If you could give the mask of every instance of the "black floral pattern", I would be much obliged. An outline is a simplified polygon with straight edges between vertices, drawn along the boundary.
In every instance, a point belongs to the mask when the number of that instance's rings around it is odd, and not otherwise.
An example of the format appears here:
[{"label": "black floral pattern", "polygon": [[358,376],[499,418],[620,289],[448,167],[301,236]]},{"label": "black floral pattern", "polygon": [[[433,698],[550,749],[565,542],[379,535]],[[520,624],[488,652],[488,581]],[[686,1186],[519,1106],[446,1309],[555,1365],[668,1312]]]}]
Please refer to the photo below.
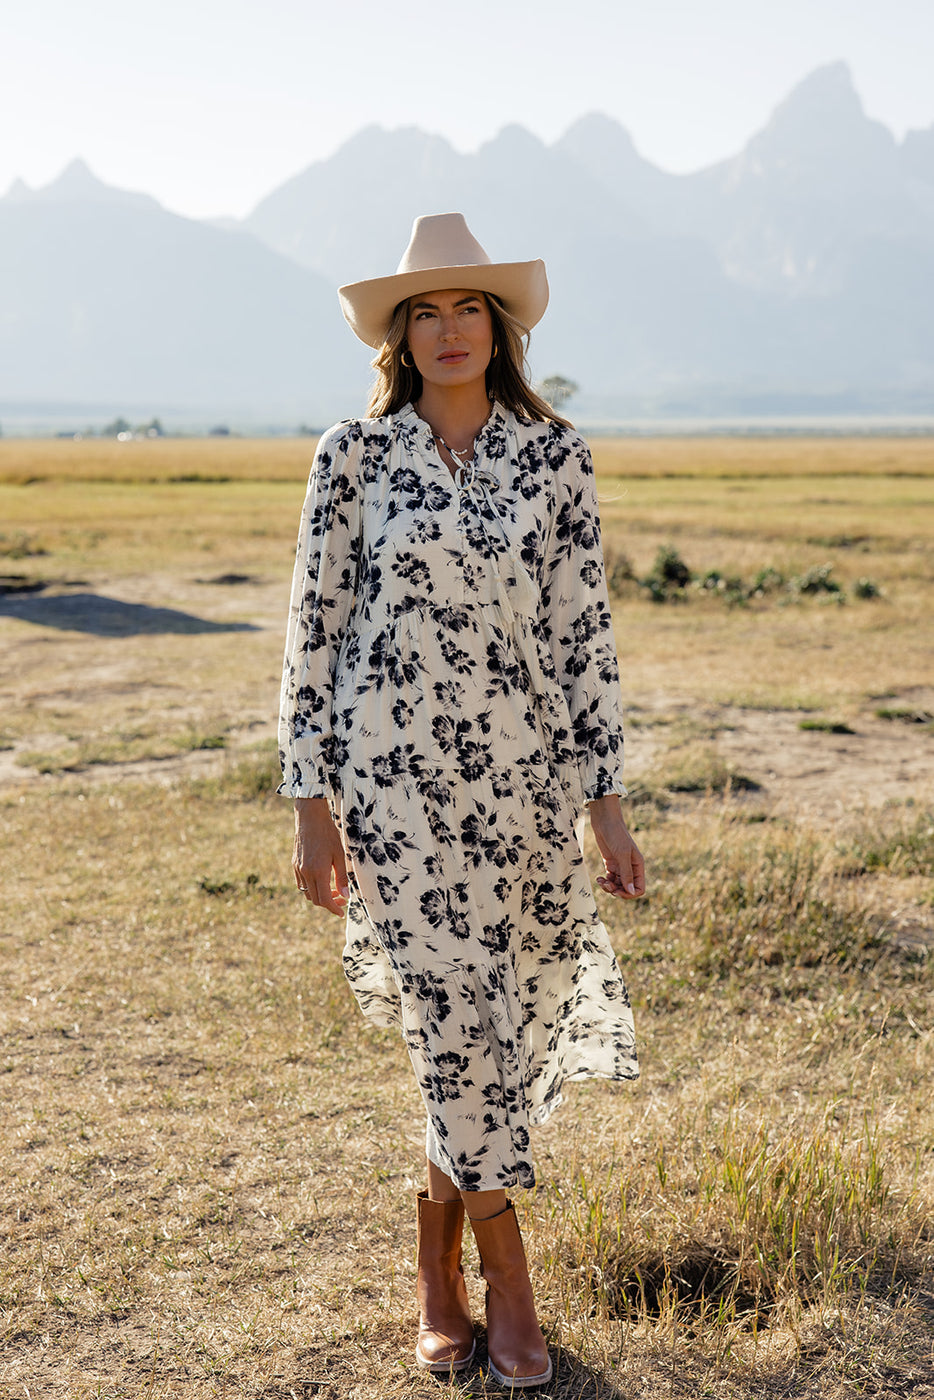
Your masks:
[{"label": "black floral pattern", "polygon": [[560,1102],[564,1082],[593,1075],[625,1080],[638,1074],[629,998],[594,902],[575,827],[584,802],[624,789],[617,661],[602,560],[592,465],[584,440],[559,424],[530,422],[496,406],[478,441],[477,468],[463,486],[455,486],[425,424],[410,406],[395,416],[336,425],[319,442],[302,517],[283,676],[280,740],[284,794],[329,799],[347,851],[351,884],[343,967],[363,1011],[377,1023],[401,1027],[427,1110],[429,1156],[465,1190],[534,1184],[528,1125],[544,1121]]}]

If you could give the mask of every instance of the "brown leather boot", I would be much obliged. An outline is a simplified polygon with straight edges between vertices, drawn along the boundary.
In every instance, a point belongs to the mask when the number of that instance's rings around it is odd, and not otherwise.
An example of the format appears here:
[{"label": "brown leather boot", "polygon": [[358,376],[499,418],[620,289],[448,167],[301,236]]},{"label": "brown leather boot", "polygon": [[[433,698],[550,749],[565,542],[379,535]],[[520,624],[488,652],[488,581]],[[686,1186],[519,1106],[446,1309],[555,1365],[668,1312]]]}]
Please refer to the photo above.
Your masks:
[{"label": "brown leather boot", "polygon": [[418,1259],[417,1292],[420,1314],[416,1358],[418,1366],[433,1373],[460,1372],[471,1363],[475,1350],[475,1338],[461,1263],[461,1247],[464,1212],[462,1201],[439,1202],[429,1199],[427,1191],[420,1191],[417,1197],[418,1221]]},{"label": "brown leather boot", "polygon": [[504,1211],[486,1220],[470,1220],[481,1259],[481,1272],[487,1284],[486,1308],[490,1370],[500,1385],[517,1389],[546,1384],[552,1378],[552,1364],[537,1318],[523,1245],[513,1206],[509,1203]]}]

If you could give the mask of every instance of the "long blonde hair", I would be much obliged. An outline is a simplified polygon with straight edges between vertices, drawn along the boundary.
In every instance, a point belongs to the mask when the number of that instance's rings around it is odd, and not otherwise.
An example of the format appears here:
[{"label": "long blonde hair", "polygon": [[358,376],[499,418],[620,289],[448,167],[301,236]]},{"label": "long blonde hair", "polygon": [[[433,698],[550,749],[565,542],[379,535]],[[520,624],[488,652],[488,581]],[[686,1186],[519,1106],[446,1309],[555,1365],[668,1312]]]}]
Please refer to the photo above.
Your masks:
[{"label": "long blonde hair", "polygon": [[[483,293],[491,315],[494,352],[486,371],[486,386],[490,397],[518,415],[537,421],[553,421],[570,428],[570,422],[555,412],[549,403],[535,392],[528,381],[525,348],[529,334],[526,328],[506,310],[496,296]],[[421,398],[423,382],[418,368],[404,364],[402,358],[407,349],[408,300],[396,306],[384,341],[372,363],[377,375],[366,410],[368,417],[378,417],[398,411],[408,403]]]}]

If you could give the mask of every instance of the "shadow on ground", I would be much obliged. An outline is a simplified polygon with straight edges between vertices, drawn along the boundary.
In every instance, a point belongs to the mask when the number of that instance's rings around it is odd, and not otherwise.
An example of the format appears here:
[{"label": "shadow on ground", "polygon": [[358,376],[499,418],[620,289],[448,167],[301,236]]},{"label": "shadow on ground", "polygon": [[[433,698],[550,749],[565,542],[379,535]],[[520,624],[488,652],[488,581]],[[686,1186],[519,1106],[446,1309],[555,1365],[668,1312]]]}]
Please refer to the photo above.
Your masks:
[{"label": "shadow on ground", "polygon": [[123,637],[142,634],[194,634],[255,631],[262,630],[253,624],[241,622],[215,622],[179,610],[126,602],[94,593],[83,592],[48,596],[19,593],[0,596],[0,617],[11,617],[39,625],[62,630],[82,632],[104,637]]}]

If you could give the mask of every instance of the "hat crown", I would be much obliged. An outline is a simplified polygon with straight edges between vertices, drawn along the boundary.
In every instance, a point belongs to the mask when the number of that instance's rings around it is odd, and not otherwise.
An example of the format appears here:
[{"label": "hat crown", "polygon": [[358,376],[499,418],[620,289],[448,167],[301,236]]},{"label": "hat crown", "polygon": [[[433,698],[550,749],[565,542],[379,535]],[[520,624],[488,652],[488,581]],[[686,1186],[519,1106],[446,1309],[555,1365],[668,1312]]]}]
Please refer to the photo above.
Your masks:
[{"label": "hat crown", "polygon": [[490,257],[471,233],[461,212],[416,217],[409,244],[397,268],[397,275],[439,268],[492,264]]},{"label": "hat crown", "polygon": [[410,242],[394,275],[363,280],[338,288],[343,313],[354,332],[366,344],[377,349],[385,342],[395,310],[410,297],[446,289],[461,288],[492,294],[526,331],[538,323],[548,303],[548,287],[544,264],[540,259],[524,262],[494,262],[471,233],[461,212],[421,216],[414,221]]}]

